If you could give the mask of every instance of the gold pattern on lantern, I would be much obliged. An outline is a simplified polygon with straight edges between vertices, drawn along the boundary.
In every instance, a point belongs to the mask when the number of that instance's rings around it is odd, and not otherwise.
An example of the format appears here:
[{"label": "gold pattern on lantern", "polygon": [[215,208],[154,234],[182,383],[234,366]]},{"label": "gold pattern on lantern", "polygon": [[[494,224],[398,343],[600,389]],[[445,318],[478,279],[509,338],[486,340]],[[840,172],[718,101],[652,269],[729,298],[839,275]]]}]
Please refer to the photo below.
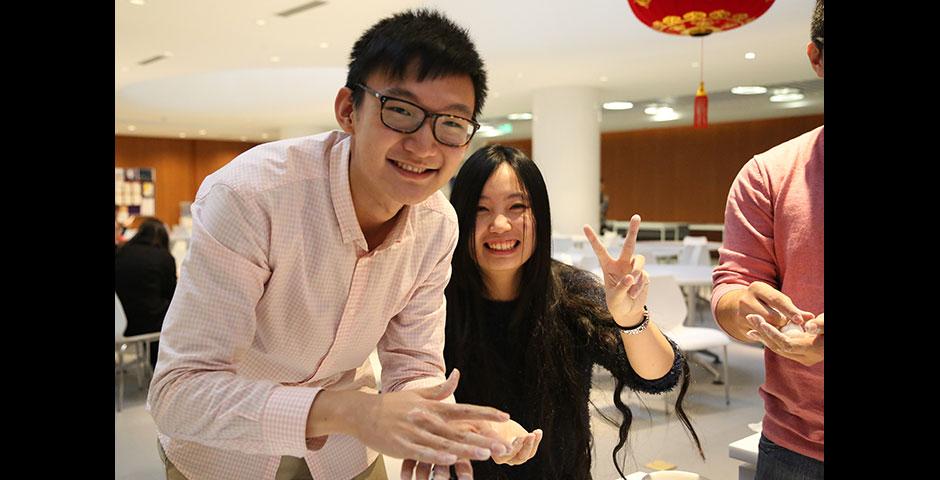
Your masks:
[{"label": "gold pattern on lantern", "polygon": [[654,21],[652,25],[653,29],[667,33],[695,36],[701,36],[741,26],[753,20],[747,13],[741,13],[733,14],[726,10],[717,10],[707,13],[699,11],[691,11],[684,14],[680,17],[673,15],[666,16],[660,21]]},{"label": "gold pattern on lantern", "polygon": [[[717,10],[712,12],[708,15],[710,19],[715,20],[723,20],[729,18],[731,15],[729,11],[725,10]],[[746,14],[745,15],[746,18]]]},{"label": "gold pattern on lantern", "polygon": [[634,3],[639,6],[646,8],[648,8],[652,0],[634,0]]}]

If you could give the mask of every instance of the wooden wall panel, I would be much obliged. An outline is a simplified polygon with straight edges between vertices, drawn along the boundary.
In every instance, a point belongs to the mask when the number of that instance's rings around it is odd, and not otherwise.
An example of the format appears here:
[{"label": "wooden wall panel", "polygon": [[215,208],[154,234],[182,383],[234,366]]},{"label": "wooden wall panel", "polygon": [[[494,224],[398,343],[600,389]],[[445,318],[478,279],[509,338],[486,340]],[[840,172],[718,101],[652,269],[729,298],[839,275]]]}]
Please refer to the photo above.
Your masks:
[{"label": "wooden wall panel", "polygon": [[252,143],[143,137],[115,136],[115,167],[151,167],[156,169],[156,216],[172,227],[179,222],[179,201],[193,201],[196,191],[206,176],[228,162],[240,153],[256,145]]},{"label": "wooden wall panel", "polygon": [[723,223],[725,203],[731,183],[743,165],[755,155],[823,124],[823,115],[718,124],[712,124],[706,129],[679,127],[602,134],[601,151],[601,172],[610,201],[608,219],[628,219],[635,211],[651,221],[675,221],[695,223]]},{"label": "wooden wall panel", "polygon": [[227,164],[237,156],[255,145],[250,143],[238,142],[208,141],[199,141],[195,143],[194,156],[194,175],[195,183],[191,195],[194,198],[198,189],[205,177]]},{"label": "wooden wall panel", "polygon": [[[732,180],[743,165],[754,155],[823,124],[823,115],[807,116],[709,125],[708,129],[700,130],[689,127],[676,127],[620,132],[603,133],[601,140],[601,173],[610,202],[608,219],[627,219],[636,211],[649,221],[680,221],[694,223],[722,223],[725,203]],[[256,143],[115,136],[115,167],[156,167],[157,216],[170,225],[178,223],[179,201],[192,201],[204,178]],[[503,141],[494,138],[492,142],[517,147],[531,157],[533,144],[530,139]]]},{"label": "wooden wall panel", "polygon": [[193,180],[191,160],[192,156],[192,142],[188,141],[170,139],[115,136],[115,167],[135,168],[150,167],[155,169],[156,217],[171,226],[179,222],[179,201],[191,197]]},{"label": "wooden wall panel", "polygon": [[[601,134],[601,173],[610,202],[607,218],[627,220],[634,213],[639,213],[647,221],[674,221],[694,223],[723,223],[724,209],[731,183],[742,166],[755,155],[823,124],[823,115],[807,116],[715,124],[710,124],[708,128],[677,127],[605,133]],[[530,139],[499,141],[495,139],[491,142],[519,148],[531,157],[532,143]]]}]

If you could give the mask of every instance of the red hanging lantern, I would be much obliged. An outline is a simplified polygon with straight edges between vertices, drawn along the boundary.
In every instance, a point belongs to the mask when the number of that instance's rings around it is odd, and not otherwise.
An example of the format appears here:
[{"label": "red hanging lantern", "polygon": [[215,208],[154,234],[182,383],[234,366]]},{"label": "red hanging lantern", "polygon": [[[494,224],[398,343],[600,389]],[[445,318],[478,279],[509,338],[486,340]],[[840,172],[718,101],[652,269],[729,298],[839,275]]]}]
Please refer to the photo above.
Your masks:
[{"label": "red hanging lantern", "polygon": [[[733,29],[754,21],[769,9],[775,0],[627,0],[635,16],[643,23],[652,29],[667,34],[703,37],[714,33]],[[694,127],[704,129],[707,125],[707,94],[704,88],[704,59],[702,54],[700,83],[695,99]],[[705,46],[702,42],[702,53]]]}]

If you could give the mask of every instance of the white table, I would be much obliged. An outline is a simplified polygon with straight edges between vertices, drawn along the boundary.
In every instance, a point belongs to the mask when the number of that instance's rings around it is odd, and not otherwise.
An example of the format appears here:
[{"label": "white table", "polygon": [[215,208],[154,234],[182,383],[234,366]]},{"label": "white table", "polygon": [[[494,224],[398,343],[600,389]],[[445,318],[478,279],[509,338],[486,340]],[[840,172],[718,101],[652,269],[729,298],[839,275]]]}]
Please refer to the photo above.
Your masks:
[{"label": "white table", "polygon": [[729,444],[729,457],[744,462],[739,468],[739,473],[738,480],[753,480],[756,470],[756,466],[758,454],[758,446],[761,433],[758,432]]},{"label": "white table", "polygon": [[[633,473],[625,475],[627,477],[621,477],[615,480],[643,480],[646,476],[648,472],[638,471]],[[699,475],[699,480],[708,480],[708,478],[703,476]],[[694,473],[693,471],[689,473]]]},{"label": "white table", "polygon": [[690,265],[668,264],[648,264],[643,267],[651,276],[673,276],[681,287],[689,287],[712,286],[712,272],[715,266],[707,265]]},{"label": "white table", "polygon": [[[683,241],[637,241],[636,246],[635,253],[644,255],[649,263],[658,263],[655,261],[657,257],[678,257],[684,246]],[[707,242],[709,252],[716,251],[722,246],[722,242]]]},{"label": "white table", "polygon": [[724,228],[724,224],[689,224],[688,227],[690,231],[705,231],[722,232],[723,234]]}]

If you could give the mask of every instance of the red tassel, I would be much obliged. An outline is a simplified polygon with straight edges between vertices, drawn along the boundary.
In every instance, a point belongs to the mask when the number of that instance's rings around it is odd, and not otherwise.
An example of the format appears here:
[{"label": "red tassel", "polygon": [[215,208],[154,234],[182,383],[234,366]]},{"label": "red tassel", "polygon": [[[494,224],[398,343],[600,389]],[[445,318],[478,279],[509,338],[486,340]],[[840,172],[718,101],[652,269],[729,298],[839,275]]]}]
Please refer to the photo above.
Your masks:
[{"label": "red tassel", "polygon": [[700,85],[696,94],[694,105],[694,128],[707,128],[708,99],[707,94],[704,88],[704,82],[700,82]]}]

